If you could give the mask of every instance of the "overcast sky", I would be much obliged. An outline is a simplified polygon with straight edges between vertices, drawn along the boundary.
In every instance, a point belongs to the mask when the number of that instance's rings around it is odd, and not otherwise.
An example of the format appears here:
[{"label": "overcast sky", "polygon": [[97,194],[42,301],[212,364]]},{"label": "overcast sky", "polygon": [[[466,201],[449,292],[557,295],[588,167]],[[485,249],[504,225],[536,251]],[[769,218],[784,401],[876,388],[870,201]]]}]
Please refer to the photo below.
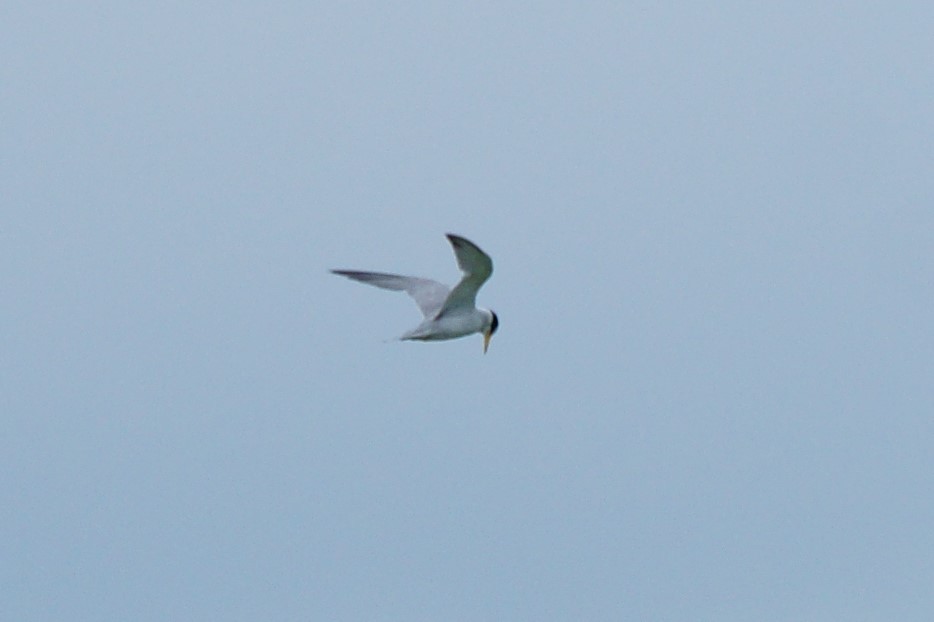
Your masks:
[{"label": "overcast sky", "polygon": [[[929,2],[634,3],[372,2],[12,2],[0,8],[0,578],[0,619],[15,621],[391,620],[922,621],[934,620],[934,43],[934,4]],[[477,302],[498,312],[500,327],[484,357],[480,335],[444,343],[391,342],[421,318],[410,299],[329,275],[328,268],[372,269],[456,281],[459,276],[444,232],[466,235],[494,257],[495,271]]]}]

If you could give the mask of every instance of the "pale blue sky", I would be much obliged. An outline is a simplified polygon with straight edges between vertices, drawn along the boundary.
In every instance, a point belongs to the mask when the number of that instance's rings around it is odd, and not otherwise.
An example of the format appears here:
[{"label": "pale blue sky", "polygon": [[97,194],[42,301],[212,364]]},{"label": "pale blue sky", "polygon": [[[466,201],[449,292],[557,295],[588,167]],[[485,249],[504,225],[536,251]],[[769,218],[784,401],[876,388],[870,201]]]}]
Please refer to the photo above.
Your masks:
[{"label": "pale blue sky", "polygon": [[[0,353],[0,620],[386,620],[925,621],[934,618],[934,332],[930,315],[934,298],[934,6],[930,2],[650,3],[44,3],[12,1],[0,8],[0,189]],[[497,311],[502,324],[485,357],[479,336],[446,343],[385,343],[420,319],[410,300],[330,276],[328,267],[375,269],[456,281],[447,230],[469,237],[492,255],[496,271],[477,301]]]}]

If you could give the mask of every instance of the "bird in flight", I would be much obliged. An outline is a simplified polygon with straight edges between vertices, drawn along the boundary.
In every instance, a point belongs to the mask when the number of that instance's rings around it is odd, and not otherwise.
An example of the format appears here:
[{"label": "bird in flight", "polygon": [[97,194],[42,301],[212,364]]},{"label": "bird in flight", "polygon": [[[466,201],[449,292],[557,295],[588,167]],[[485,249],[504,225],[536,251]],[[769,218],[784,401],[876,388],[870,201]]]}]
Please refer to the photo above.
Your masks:
[{"label": "bird in flight", "polygon": [[403,291],[413,298],[424,316],[423,321],[418,326],[402,335],[399,339],[429,341],[454,339],[476,333],[483,334],[483,352],[487,351],[491,337],[496,332],[499,323],[496,315],[492,310],[475,307],[476,294],[493,272],[492,259],[477,246],[465,238],[449,233],[447,237],[453,248],[457,263],[464,275],[459,283],[452,289],[434,280],[385,273],[348,270],[330,270],[335,274],[388,290]]}]

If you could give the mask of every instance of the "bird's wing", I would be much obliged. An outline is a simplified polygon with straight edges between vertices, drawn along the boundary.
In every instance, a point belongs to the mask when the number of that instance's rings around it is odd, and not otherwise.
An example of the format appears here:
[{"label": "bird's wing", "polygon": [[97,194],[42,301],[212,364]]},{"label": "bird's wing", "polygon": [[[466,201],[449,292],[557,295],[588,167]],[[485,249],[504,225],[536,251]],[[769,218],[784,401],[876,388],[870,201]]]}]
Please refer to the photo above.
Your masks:
[{"label": "bird's wing", "polygon": [[437,314],[448,297],[450,292],[449,288],[444,284],[428,279],[411,277],[384,273],[342,270],[331,270],[332,273],[381,288],[396,291],[404,291],[413,298],[425,317],[432,317]]},{"label": "bird's wing", "polygon": [[451,290],[438,313],[438,317],[451,310],[466,309],[474,309],[477,291],[492,274],[493,267],[491,258],[478,247],[467,239],[453,234],[446,234],[453,248],[458,265],[464,274],[460,282]]}]

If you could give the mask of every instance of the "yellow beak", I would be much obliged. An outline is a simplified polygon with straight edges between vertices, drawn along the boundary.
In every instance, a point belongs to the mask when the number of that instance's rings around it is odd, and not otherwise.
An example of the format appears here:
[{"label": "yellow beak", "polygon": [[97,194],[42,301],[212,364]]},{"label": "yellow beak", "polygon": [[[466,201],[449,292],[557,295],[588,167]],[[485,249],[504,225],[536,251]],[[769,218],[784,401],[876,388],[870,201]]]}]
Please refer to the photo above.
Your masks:
[{"label": "yellow beak", "polygon": [[484,334],[483,349],[484,355],[487,351],[492,334],[491,332],[485,332]]}]

